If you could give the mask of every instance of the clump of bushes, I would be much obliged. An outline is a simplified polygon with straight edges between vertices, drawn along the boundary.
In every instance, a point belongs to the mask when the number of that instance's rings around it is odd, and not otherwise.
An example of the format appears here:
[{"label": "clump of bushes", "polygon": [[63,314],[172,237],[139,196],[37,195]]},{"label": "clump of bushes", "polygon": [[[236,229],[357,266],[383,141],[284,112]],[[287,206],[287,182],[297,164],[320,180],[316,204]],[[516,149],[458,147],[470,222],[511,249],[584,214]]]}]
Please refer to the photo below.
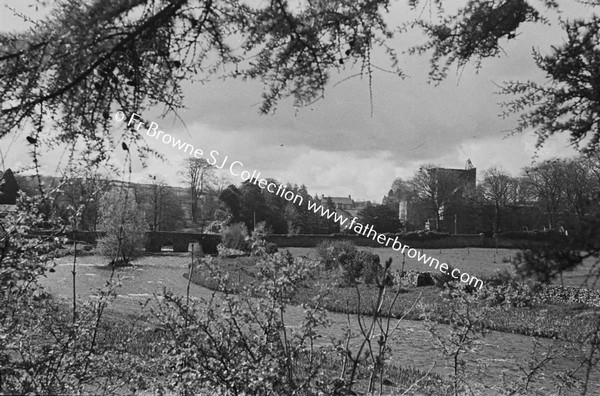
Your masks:
[{"label": "clump of bushes", "polygon": [[261,256],[270,255],[274,254],[278,252],[278,248],[277,244],[273,243],[268,243],[262,238],[257,238],[253,237],[249,239],[250,245],[250,256]]},{"label": "clump of bushes", "polygon": [[249,246],[250,254],[253,256],[261,256],[270,255],[274,254],[278,252],[278,246],[274,243],[267,243],[265,237],[272,232],[271,228],[267,226],[266,222],[260,221],[256,226],[251,236],[247,238],[247,241]]},{"label": "clump of bushes", "polygon": [[232,249],[244,252],[249,250],[248,241],[247,242],[248,234],[247,226],[243,223],[237,223],[222,228],[221,234],[222,244],[224,248]]},{"label": "clump of bushes", "polygon": [[485,286],[477,293],[479,300],[485,300],[492,306],[503,304],[507,304],[513,307],[530,307],[541,302],[542,283],[531,281],[524,282],[508,270],[497,271],[494,275],[482,279]]},{"label": "clump of bushes", "polygon": [[370,252],[358,250],[356,246],[350,241],[345,240],[343,241],[324,241],[317,245],[316,250],[317,256],[324,270],[329,272],[337,268],[340,272],[340,277],[344,284],[355,284],[360,278],[366,283],[375,283],[377,279],[383,272],[379,256]]},{"label": "clump of bushes", "polygon": [[541,302],[539,295],[541,289],[541,284],[534,282],[520,283],[522,282],[512,282],[507,284],[488,288],[487,295],[483,294],[492,305],[503,304],[507,304],[513,307],[531,307]]}]

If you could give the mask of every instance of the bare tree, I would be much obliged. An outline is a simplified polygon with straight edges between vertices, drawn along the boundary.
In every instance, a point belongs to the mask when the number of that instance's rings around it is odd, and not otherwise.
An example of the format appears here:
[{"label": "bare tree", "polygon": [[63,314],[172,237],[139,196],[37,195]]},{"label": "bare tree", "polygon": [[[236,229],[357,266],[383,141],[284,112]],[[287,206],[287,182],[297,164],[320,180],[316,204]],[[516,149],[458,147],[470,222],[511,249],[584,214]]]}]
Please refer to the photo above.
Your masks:
[{"label": "bare tree", "polygon": [[97,226],[100,215],[98,208],[98,203],[101,196],[106,192],[109,187],[110,183],[105,176],[95,172],[89,172],[84,169],[83,175],[77,175],[69,179],[63,188],[63,199],[74,208],[79,208],[80,212],[80,217],[77,229],[91,231],[96,231]]},{"label": "bare tree", "polygon": [[415,197],[415,192],[412,184],[408,181],[401,178],[396,178],[392,183],[391,187],[387,195],[383,198],[384,203],[389,205],[394,204],[404,200],[408,201],[412,201]]},{"label": "bare tree", "polygon": [[400,178],[396,178],[393,182],[391,187],[390,194],[400,199],[406,199],[411,196],[414,192],[413,188],[409,182]]},{"label": "bare tree", "polygon": [[[180,173],[190,190],[190,200],[192,223],[197,224],[201,216],[201,209],[199,205],[201,198],[206,192],[207,188],[212,184],[214,177],[214,169],[205,159],[189,158],[185,163],[185,167]],[[201,219],[201,233],[203,231],[205,219]]]},{"label": "bare tree", "polygon": [[432,164],[428,164],[420,167],[416,174],[409,182],[414,189],[418,197],[428,204],[435,217],[436,223],[436,229],[439,230],[440,222],[443,217],[444,211],[454,200],[459,195],[460,185],[456,177],[450,173],[439,172],[440,167]]},{"label": "bare tree", "polygon": [[600,185],[600,151],[591,153],[582,157],[582,161],[589,170],[597,180]]},{"label": "bare tree", "polygon": [[584,156],[582,160],[583,165],[587,168],[593,181],[593,201],[596,202],[596,206],[593,209],[595,212],[600,213],[600,204],[597,203],[600,202],[600,151],[597,151]]},{"label": "bare tree", "polygon": [[212,178],[213,183],[211,187],[212,187],[217,196],[219,196],[226,187],[230,184],[231,184],[231,181],[227,174],[219,173],[220,172],[215,172]]},{"label": "bare tree", "polygon": [[564,179],[561,160],[555,159],[545,161],[535,166],[531,167],[525,168],[524,172],[528,184],[532,189],[537,199],[544,205],[548,218],[547,217],[549,229],[555,228],[556,224],[560,205],[564,202],[564,190],[562,186]]},{"label": "bare tree", "polygon": [[493,167],[483,172],[483,179],[479,187],[484,200],[494,206],[494,215],[493,232],[498,232],[501,227],[502,214],[508,205],[516,201],[516,196],[517,186],[515,181],[512,177],[498,167]]},{"label": "bare tree", "polygon": [[581,226],[584,219],[591,211],[595,203],[594,197],[595,193],[598,189],[598,183],[590,169],[581,158],[565,160],[562,165],[563,177],[564,198],[569,207],[569,211],[576,214],[579,226]]},{"label": "bare tree", "polygon": [[165,196],[167,185],[163,178],[158,175],[149,175],[150,183],[149,199],[148,206],[149,210],[147,212],[148,220],[150,220],[150,227],[151,231],[161,231],[161,226],[163,214],[163,201]]}]

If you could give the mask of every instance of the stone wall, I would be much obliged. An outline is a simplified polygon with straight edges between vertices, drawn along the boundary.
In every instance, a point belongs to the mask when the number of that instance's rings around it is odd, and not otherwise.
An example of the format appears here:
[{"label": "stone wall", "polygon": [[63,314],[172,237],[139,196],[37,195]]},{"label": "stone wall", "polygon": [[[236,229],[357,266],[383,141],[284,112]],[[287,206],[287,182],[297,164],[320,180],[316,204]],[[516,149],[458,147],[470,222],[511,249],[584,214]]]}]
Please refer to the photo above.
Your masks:
[{"label": "stone wall", "polygon": [[[400,242],[414,248],[421,249],[462,248],[470,247],[491,248],[513,248],[517,249],[543,245],[544,241],[535,241],[504,239],[500,238],[496,239],[483,237],[477,234],[466,234],[450,235],[434,239],[426,239],[412,238],[406,239],[400,234],[386,234],[394,238],[397,236]],[[289,235],[273,234],[266,237],[268,242],[276,243],[280,247],[314,247],[324,240],[334,241],[337,240],[348,240],[353,242],[356,246],[379,247],[384,246],[373,239],[357,235],[335,234],[315,234]]]}]

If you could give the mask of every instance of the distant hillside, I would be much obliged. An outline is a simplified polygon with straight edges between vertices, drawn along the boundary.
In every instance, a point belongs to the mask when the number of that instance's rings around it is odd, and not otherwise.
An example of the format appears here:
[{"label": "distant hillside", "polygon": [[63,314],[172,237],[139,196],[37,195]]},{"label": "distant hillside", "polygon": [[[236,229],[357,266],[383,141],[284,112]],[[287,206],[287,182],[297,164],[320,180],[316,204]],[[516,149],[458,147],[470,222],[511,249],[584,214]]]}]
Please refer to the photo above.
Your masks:
[{"label": "distant hillside", "polygon": [[[119,188],[129,186],[130,190],[135,195],[138,202],[144,197],[150,195],[152,190],[152,184],[146,183],[125,182],[118,180],[103,180],[107,188]],[[168,190],[177,198],[184,212],[186,222],[191,221],[191,209],[189,199],[189,193],[187,188],[178,186],[167,186]],[[31,196],[40,194],[37,175],[32,176],[14,175],[20,190]],[[61,178],[57,176],[53,176],[41,175],[39,179],[45,191],[51,190],[59,186],[61,182]],[[57,198],[57,204],[68,203],[68,198],[63,194]],[[82,181],[82,178],[76,178],[75,181]]]}]

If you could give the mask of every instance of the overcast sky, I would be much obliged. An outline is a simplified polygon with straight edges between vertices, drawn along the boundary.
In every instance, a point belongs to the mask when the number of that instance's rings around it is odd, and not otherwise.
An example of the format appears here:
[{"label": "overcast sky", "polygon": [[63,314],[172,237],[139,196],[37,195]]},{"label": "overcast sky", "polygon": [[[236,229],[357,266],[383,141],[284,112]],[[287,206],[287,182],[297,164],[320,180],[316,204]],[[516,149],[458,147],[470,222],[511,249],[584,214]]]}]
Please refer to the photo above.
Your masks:
[{"label": "overcast sky", "polygon": [[[427,84],[428,58],[403,55],[401,65],[408,77],[404,79],[376,70],[373,81],[373,116],[369,102],[368,80],[356,78],[334,85],[357,70],[347,70],[341,75],[334,74],[323,99],[308,108],[295,109],[288,100],[281,103],[274,115],[260,115],[258,111],[262,88],[261,84],[236,81],[217,81],[206,84],[190,83],[185,86],[187,108],[179,113],[186,126],[174,117],[155,119],[161,129],[207,151],[217,150],[231,161],[242,161],[246,169],[261,171],[262,176],[275,178],[283,182],[305,184],[311,194],[344,196],[380,202],[396,177],[409,178],[422,163],[434,163],[446,167],[463,168],[469,157],[481,176],[481,171],[492,166],[500,166],[515,176],[523,166],[532,165],[536,136],[532,133],[508,136],[506,131],[513,127],[515,120],[501,120],[498,103],[506,99],[494,93],[498,90],[496,85],[510,79],[534,79],[542,81],[544,77],[535,67],[530,53],[534,46],[544,51],[552,44],[561,44],[562,33],[556,27],[528,26],[521,29],[518,38],[503,45],[506,53],[502,58],[486,60],[478,74],[472,66],[451,75],[439,87]],[[178,183],[177,171],[184,157],[180,151],[149,138],[150,145],[168,158],[167,164],[155,159],[144,170],[136,160],[134,179],[141,182],[148,173],[164,175],[173,185]],[[17,169],[30,164],[25,143],[26,131],[20,131],[0,140],[4,168]],[[538,160],[558,156],[572,156],[576,152],[568,146],[566,136],[551,138],[538,154]],[[0,10],[0,30],[20,30],[25,25],[3,6]],[[23,6],[31,1],[3,0],[1,4],[15,6],[34,19],[41,14]],[[60,152],[45,153],[46,173],[54,172]],[[404,49],[420,36],[412,34],[393,42],[397,48]],[[400,23],[406,10],[397,9],[389,19]],[[120,133],[121,124],[115,122],[115,134]],[[378,65],[385,67],[385,60],[376,58]],[[239,185],[240,179],[231,179]]]}]

